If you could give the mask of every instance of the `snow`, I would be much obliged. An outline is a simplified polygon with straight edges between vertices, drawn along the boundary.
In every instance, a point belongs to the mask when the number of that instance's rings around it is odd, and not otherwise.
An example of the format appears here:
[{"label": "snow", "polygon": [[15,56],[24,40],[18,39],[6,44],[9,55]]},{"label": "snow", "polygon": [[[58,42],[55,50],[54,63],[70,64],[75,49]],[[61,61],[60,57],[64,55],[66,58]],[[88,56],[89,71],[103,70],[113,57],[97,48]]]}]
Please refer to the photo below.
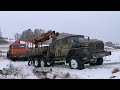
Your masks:
[{"label": "snow", "polygon": [[28,63],[27,61],[22,61],[24,62],[12,62],[13,65],[21,70],[21,74],[27,77],[24,78],[27,79],[37,79],[37,75],[36,77],[32,71],[34,68],[33,66],[28,66],[27,62]]},{"label": "snow", "polygon": [[111,53],[113,54],[108,57],[107,55],[107,59],[112,59],[112,61],[117,61],[115,60],[120,61],[120,50],[117,50]]},{"label": "snow", "polygon": [[114,69],[110,68],[102,68],[104,67],[98,68],[100,67],[92,68],[94,67],[90,68],[88,66],[88,68],[81,70],[73,70],[75,69],[72,70],[68,68],[69,69],[65,68],[60,67],[62,68],[54,67],[52,72],[48,74],[48,77],[51,79],[53,79],[53,76],[56,75],[58,79],[59,78],[62,79],[63,78],[64,80],[64,75],[68,73],[70,74],[70,77],[68,78],[73,79],[109,79],[112,75],[112,70]]},{"label": "snow", "polygon": [[108,49],[113,49],[115,48],[106,46],[103,48]]},{"label": "snow", "polygon": [[6,57],[7,56],[7,52],[9,49],[9,45],[0,45],[0,51],[2,51],[2,53],[0,53],[0,56],[2,56]]},{"label": "snow", "polygon": [[6,67],[10,62],[11,61],[4,58],[0,58],[0,70]]},{"label": "snow", "polygon": [[[46,78],[53,79],[120,79],[120,50],[119,49],[115,49],[113,50],[112,48],[108,50],[112,51],[112,55],[105,57],[104,56],[104,61],[103,65],[91,66],[88,64],[85,65],[85,69],[82,70],[72,69],[69,68],[69,65],[58,65],[45,68],[38,68],[37,69],[32,66],[28,66],[27,61],[17,61],[15,62],[11,61],[4,56],[0,57],[0,79],[42,79],[44,74],[43,74],[38,73],[40,74],[35,74],[34,70],[40,69],[41,71],[41,73],[44,71],[45,73],[45,70],[43,69],[47,69],[49,72],[48,71],[45,75]],[[119,69],[117,72],[112,73],[114,69]],[[5,50],[5,48],[3,48],[1,49]],[[50,72],[49,69],[52,69]]]},{"label": "snow", "polygon": [[[11,73],[7,75],[4,75],[0,74],[0,79],[38,79],[38,77],[34,75],[35,74],[31,71],[35,68],[33,66],[29,66],[27,65],[27,61],[19,62],[21,61],[17,62],[14,62],[9,60],[5,58],[0,58],[0,70],[5,71],[3,72],[7,72],[3,69],[7,69],[5,70],[9,69],[9,72],[11,69],[12,73],[11,75]],[[10,65],[13,65],[12,69],[11,67],[10,69]]]}]

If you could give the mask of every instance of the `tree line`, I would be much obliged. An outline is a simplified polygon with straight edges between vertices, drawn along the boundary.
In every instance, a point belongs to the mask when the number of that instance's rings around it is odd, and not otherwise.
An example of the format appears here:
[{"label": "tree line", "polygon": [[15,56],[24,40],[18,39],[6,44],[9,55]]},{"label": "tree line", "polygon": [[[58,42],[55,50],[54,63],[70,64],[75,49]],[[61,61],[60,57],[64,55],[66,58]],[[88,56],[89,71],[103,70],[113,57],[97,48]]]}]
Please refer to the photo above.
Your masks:
[{"label": "tree line", "polygon": [[[24,41],[28,41],[33,39],[38,36],[39,36],[44,33],[47,32],[46,30],[42,29],[36,29],[33,31],[30,29],[26,30],[24,30],[20,36],[18,40]],[[74,34],[65,33],[63,32],[64,33],[59,33],[59,36],[56,38],[60,39],[60,38],[72,35]],[[17,34],[18,34],[18,33],[17,32]],[[46,42],[47,44],[47,41]]]},{"label": "tree line", "polygon": [[1,29],[0,32],[0,44],[8,44],[9,42],[5,40],[9,38],[6,37],[3,37],[2,34]]}]

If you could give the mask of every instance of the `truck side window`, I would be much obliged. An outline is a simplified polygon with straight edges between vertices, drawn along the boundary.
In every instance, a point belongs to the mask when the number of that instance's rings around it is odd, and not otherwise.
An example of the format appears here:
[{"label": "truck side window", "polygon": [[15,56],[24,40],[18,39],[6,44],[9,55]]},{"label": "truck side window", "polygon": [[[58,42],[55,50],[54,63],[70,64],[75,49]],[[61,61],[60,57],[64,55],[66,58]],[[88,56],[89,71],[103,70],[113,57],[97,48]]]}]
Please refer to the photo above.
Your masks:
[{"label": "truck side window", "polygon": [[10,49],[13,49],[13,46],[10,46]]},{"label": "truck side window", "polygon": [[63,39],[62,43],[65,44],[69,43],[68,42],[68,40],[67,39]]},{"label": "truck side window", "polygon": [[52,42],[49,46],[49,49],[50,51],[53,50],[53,44]]},{"label": "truck side window", "polygon": [[70,37],[67,41],[68,44],[71,44],[72,43],[72,39]]},{"label": "truck side window", "polygon": [[62,40],[59,40],[59,45],[63,44],[62,43]]},{"label": "truck side window", "polygon": [[60,45],[61,44],[61,40],[59,40],[55,42],[55,45]]},{"label": "truck side window", "polygon": [[9,48],[12,49],[11,45]]}]

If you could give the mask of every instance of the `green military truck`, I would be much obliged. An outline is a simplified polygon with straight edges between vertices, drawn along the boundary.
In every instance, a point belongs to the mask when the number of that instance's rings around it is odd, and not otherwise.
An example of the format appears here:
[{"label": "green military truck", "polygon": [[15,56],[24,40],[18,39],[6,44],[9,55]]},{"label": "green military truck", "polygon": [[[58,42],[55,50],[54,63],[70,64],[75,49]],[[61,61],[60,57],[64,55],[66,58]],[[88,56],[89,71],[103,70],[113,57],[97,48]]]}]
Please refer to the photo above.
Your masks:
[{"label": "green military truck", "polygon": [[71,69],[77,69],[81,70],[84,69],[84,65],[86,64],[95,65],[102,65],[103,61],[103,57],[110,55],[112,55],[111,54],[110,50],[109,52],[104,50],[104,45],[103,41],[99,40],[94,40],[87,38],[86,38],[82,35],[74,35],[72,36],[68,36],[61,39],[56,40],[53,42],[48,46],[44,46],[32,49],[27,52],[28,60],[29,58],[28,65],[34,64],[33,65],[36,67],[46,67],[51,65],[57,61],[62,61],[68,63]]}]

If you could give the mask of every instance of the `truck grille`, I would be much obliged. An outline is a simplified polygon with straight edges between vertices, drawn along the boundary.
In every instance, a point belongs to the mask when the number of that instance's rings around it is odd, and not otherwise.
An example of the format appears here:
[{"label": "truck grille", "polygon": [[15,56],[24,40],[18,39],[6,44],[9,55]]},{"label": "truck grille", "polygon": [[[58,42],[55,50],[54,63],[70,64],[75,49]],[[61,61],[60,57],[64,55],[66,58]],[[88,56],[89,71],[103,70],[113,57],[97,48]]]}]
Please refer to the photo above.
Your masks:
[{"label": "truck grille", "polygon": [[97,44],[93,43],[95,44],[91,43],[93,44],[89,44],[89,53],[96,53],[100,52],[104,50],[104,44],[102,43],[95,43]]},{"label": "truck grille", "polygon": [[88,47],[89,53],[95,53],[96,51],[96,49],[95,44],[89,44],[89,49]]},{"label": "truck grille", "polygon": [[102,43],[97,43],[96,46],[96,52],[98,52],[104,50],[104,44]]}]

